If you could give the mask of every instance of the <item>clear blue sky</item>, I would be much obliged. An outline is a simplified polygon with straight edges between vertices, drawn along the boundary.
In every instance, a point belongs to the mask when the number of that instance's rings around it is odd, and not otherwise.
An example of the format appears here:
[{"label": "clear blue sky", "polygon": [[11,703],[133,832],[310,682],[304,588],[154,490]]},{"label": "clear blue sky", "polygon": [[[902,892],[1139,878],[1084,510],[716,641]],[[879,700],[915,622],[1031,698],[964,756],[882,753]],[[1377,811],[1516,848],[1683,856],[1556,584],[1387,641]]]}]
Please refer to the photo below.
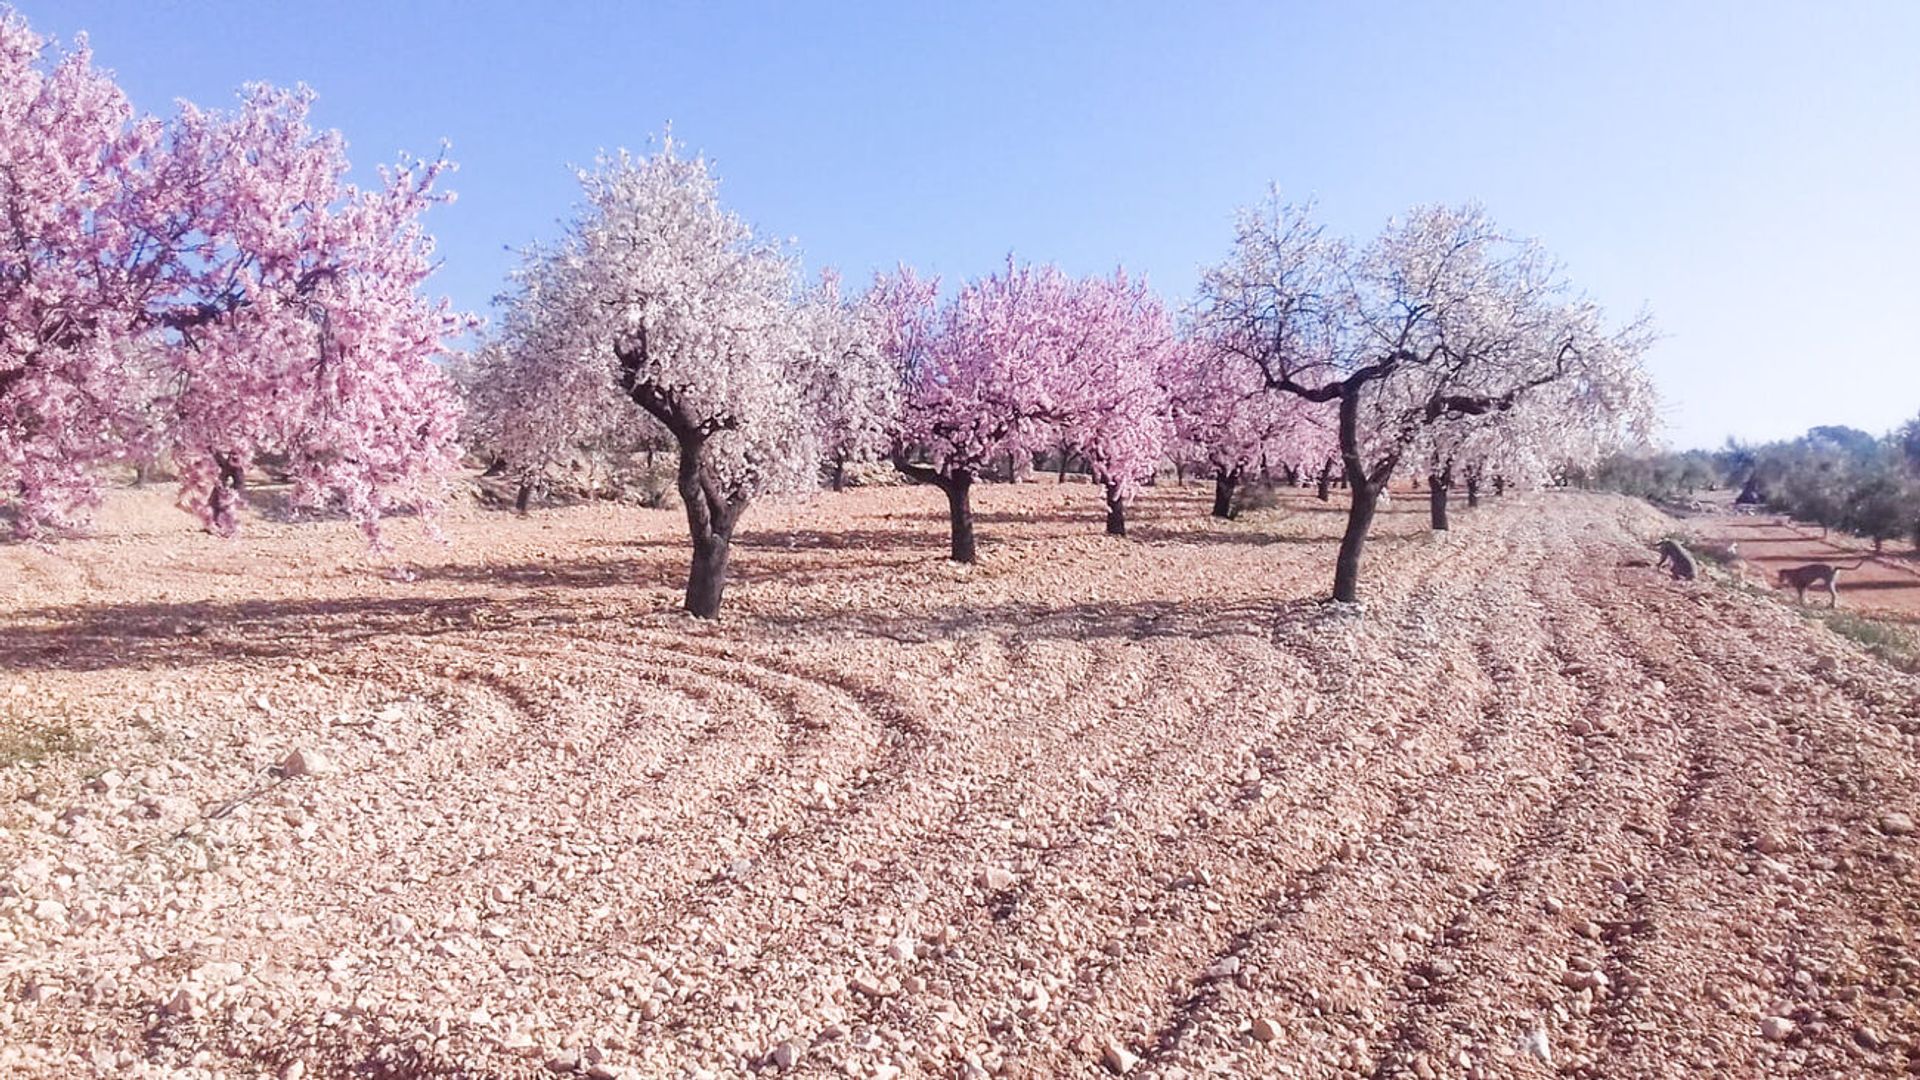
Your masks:
[{"label": "clear blue sky", "polygon": [[485,310],[520,244],[553,235],[575,192],[568,168],[605,147],[643,147],[664,125],[718,162],[730,204],[769,232],[797,237],[811,265],[837,264],[855,281],[903,259],[953,278],[988,271],[1010,250],[1086,273],[1124,263],[1179,299],[1228,244],[1231,213],[1276,181],[1289,196],[1317,196],[1336,229],[1362,235],[1414,202],[1480,198],[1507,227],[1545,240],[1581,284],[1623,318],[1647,304],[1667,335],[1651,357],[1675,445],[1789,435],[1823,422],[1883,430],[1920,410],[1920,18],[1920,3],[1283,4],[1279,3],[353,3],[322,5],[24,0],[17,4],[39,31],[66,38],[83,29],[141,108],[162,112],[176,96],[222,106],[242,80],[304,81],[320,92],[317,120],[346,132],[358,168],[452,140],[460,202],[430,219],[446,261],[438,283],[463,306]]}]

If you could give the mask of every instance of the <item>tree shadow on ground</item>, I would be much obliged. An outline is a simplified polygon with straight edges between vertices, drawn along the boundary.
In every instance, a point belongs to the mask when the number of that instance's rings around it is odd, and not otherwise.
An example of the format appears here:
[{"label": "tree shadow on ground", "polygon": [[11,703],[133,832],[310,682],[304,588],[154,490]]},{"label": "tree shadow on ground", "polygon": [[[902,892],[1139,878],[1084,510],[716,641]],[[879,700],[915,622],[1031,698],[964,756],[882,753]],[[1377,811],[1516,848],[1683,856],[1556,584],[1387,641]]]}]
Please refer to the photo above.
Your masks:
[{"label": "tree shadow on ground", "polygon": [[[177,670],[221,662],[325,658],[353,648],[387,641],[483,636],[491,630],[536,628],[563,636],[574,629],[683,618],[656,593],[616,598],[601,596],[554,602],[551,595],[525,594],[502,597],[351,597],[320,600],[110,604],[49,608],[21,612],[0,630],[0,652],[10,669],[45,671]],[[1321,618],[1326,609],[1318,600],[1297,599],[1224,604],[1181,601],[1067,604],[1017,603],[986,607],[952,606],[922,613],[880,605],[770,615],[741,604],[702,631],[731,636],[760,629],[885,639],[905,643],[926,643],[988,632],[1014,641],[1182,638],[1277,634],[1282,626]],[[634,584],[631,566],[604,563],[550,571],[536,584]]]},{"label": "tree shadow on ground", "polygon": [[1270,531],[1242,526],[1207,529],[1181,529],[1157,527],[1151,524],[1137,526],[1129,523],[1129,539],[1143,544],[1160,545],[1185,544],[1203,546],[1244,545],[1251,546],[1282,545],[1328,545],[1333,542],[1327,537],[1283,534]]},{"label": "tree shadow on ground", "polygon": [[1329,608],[1317,599],[1302,598],[1225,604],[1181,601],[1097,602],[1061,605],[1013,603],[987,607],[951,607],[931,612],[898,613],[876,609],[777,615],[748,614],[747,621],[772,628],[815,634],[875,638],[910,644],[923,644],[986,633],[1011,641],[1182,638],[1198,640],[1229,636],[1274,636],[1285,626],[1329,618]]},{"label": "tree shadow on ground", "polygon": [[[890,549],[944,551],[948,546],[948,534],[944,528],[939,530],[848,529],[828,531],[802,529],[784,530],[755,530],[737,533],[734,540],[736,550],[792,551],[797,550],[875,550]],[[981,540],[989,539],[983,534]]]},{"label": "tree shadow on ground", "polygon": [[600,603],[575,609],[550,607],[527,612],[486,597],[352,597],[322,600],[107,604],[24,611],[0,629],[0,654],[12,670],[86,671],[176,669],[227,661],[269,659],[317,659],[354,646],[395,638],[426,639],[506,624],[562,627],[617,619],[623,614]]}]

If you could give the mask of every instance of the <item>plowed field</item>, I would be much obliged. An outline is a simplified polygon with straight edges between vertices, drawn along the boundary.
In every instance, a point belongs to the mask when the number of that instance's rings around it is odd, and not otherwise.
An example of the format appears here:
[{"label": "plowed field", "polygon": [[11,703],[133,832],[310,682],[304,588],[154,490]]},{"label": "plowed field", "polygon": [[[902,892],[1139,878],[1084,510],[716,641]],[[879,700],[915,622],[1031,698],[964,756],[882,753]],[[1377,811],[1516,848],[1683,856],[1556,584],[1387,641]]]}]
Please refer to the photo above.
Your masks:
[{"label": "plowed field", "polygon": [[[1622,498],[1560,494],[1497,499],[1431,539],[1418,499],[1395,500],[1369,553],[1364,614],[1322,606],[1340,514],[1303,497],[1231,524],[1208,521],[1199,487],[1149,494],[1126,541],[1104,538],[1090,488],[1040,483],[979,490],[985,561],[967,571],[944,562],[943,501],[928,489],[873,489],[749,510],[723,621],[704,625],[675,611],[686,540],[674,513],[595,506],[512,515],[455,511],[444,548],[393,526],[405,573],[389,572],[347,525],[256,522],[238,544],[202,536],[157,493],[116,493],[90,540],[0,548],[0,783],[0,1074],[26,1076],[736,1076],[1849,1077],[1920,1072],[1920,684],[1753,589],[1670,582],[1646,564],[1669,520]],[[296,750],[313,772],[282,775]]]}]

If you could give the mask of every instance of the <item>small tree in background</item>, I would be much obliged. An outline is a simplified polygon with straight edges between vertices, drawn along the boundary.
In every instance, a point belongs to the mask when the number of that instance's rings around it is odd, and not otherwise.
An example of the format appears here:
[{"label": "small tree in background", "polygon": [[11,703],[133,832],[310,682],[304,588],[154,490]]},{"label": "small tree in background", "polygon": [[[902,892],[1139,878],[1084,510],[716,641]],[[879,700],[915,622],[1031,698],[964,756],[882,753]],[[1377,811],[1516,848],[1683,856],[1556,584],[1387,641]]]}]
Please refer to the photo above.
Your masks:
[{"label": "small tree in background", "polygon": [[1270,393],[1259,367],[1234,350],[1213,347],[1205,338],[1196,336],[1171,353],[1161,378],[1168,388],[1176,433],[1172,453],[1204,470],[1215,482],[1212,516],[1228,520],[1238,515],[1237,495],[1246,479],[1256,473],[1265,462],[1285,462],[1309,471],[1334,457],[1332,409],[1295,396]]},{"label": "small tree in background", "polygon": [[921,279],[908,268],[877,280],[871,298],[887,315],[883,347],[904,382],[903,406],[891,456],[897,468],[910,479],[938,487],[948,498],[951,560],[964,564],[978,560],[970,493],[976,481],[1002,456],[1025,457],[1058,437],[1057,427],[1069,414],[1057,391],[1058,334],[1070,305],[1073,284],[1057,268],[1022,266],[1009,259],[1005,271],[967,284],[946,304],[936,303],[937,281]]},{"label": "small tree in background", "polygon": [[796,366],[808,376],[802,392],[820,437],[829,486],[838,491],[845,487],[847,466],[884,457],[890,451],[901,408],[902,387],[898,375],[881,346],[887,333],[885,312],[870,297],[842,298],[838,274],[826,271],[803,298],[799,310],[799,348],[804,355]]},{"label": "small tree in background", "polygon": [[1103,492],[1107,510],[1106,533],[1125,536],[1127,504],[1162,461],[1173,432],[1167,392],[1159,376],[1178,344],[1165,309],[1143,282],[1130,281],[1122,271],[1110,277],[1095,277],[1072,283],[1055,329],[1054,357],[1047,363],[1059,388],[1061,444],[1084,459]]},{"label": "small tree in background", "polygon": [[1861,468],[1853,479],[1841,512],[1841,526],[1848,531],[1871,540],[1876,554],[1881,551],[1886,541],[1909,531],[1915,518],[1915,499],[1911,483],[1891,456],[1876,456],[1875,460]]}]

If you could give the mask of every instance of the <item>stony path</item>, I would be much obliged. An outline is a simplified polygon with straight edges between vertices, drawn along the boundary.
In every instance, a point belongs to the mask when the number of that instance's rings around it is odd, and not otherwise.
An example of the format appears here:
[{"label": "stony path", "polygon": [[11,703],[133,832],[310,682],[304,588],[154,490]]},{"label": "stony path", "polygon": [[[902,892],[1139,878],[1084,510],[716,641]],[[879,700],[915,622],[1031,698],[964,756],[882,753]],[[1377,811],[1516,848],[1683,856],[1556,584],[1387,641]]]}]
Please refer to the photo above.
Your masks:
[{"label": "stony path", "polygon": [[[1416,506],[1395,504],[1371,557],[1365,616],[1320,607],[1337,517],[1307,499],[1228,525],[1204,520],[1198,491],[1151,496],[1128,543],[1097,537],[1098,501],[1081,487],[1040,484],[982,493],[987,562],[968,572],[944,564],[936,499],[919,490],[865,492],[752,512],[725,621],[702,626],[671,612],[682,553],[671,514],[587,507],[516,519],[474,511],[449,521],[452,547],[405,541],[411,575],[381,576],[344,528],[263,524],[239,547],[196,536],[143,495],[116,499],[98,538],[51,549],[0,549],[0,753],[27,762],[0,768],[0,1074],[30,1076],[793,1076],[1842,1077],[1920,1073],[1920,686],[1763,595],[1656,578],[1636,546],[1672,526],[1641,506],[1602,497],[1536,496],[1460,516],[1451,539],[1421,536]],[[313,772],[282,775],[296,749]]]}]

